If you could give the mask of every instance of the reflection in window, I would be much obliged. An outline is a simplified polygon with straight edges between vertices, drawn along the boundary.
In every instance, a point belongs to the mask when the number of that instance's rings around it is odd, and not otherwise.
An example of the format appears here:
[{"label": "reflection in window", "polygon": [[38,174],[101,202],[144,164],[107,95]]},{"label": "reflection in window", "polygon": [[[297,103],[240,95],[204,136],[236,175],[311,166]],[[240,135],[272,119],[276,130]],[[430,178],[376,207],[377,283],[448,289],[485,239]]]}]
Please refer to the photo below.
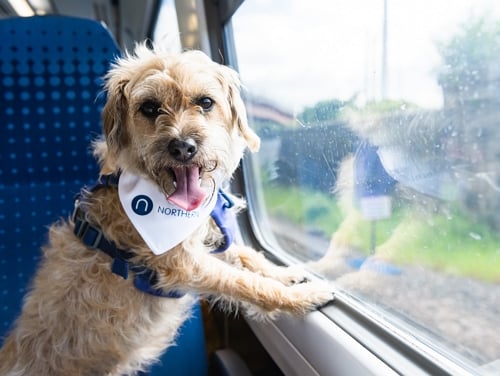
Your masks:
[{"label": "reflection in window", "polygon": [[265,242],[307,264],[315,272],[331,280],[354,297],[398,321],[410,323],[423,341],[466,361],[480,373],[500,373],[500,305],[500,64],[500,3],[494,0],[474,0],[421,2],[399,1],[375,1],[303,1],[271,2],[254,0],[243,4],[232,20],[239,69],[247,91],[247,108],[252,125],[263,139],[262,149],[252,160],[252,187],[258,199],[252,203],[261,217],[257,222],[269,224],[270,231],[260,229]]}]

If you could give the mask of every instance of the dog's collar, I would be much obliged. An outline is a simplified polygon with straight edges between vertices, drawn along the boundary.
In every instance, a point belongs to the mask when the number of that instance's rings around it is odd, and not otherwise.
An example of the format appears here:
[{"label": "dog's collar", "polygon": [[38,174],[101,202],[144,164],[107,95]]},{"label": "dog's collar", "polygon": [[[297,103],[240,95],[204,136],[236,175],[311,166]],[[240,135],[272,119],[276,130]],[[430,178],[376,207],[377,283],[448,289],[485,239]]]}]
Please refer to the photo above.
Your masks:
[{"label": "dog's collar", "polygon": [[[178,298],[184,296],[184,294],[176,291],[167,291],[153,287],[159,281],[156,272],[144,266],[134,264],[130,261],[135,255],[130,251],[119,249],[114,242],[108,240],[101,229],[86,220],[85,211],[79,203],[84,195],[78,194],[75,200],[75,207],[72,218],[74,225],[74,234],[86,245],[91,248],[100,250],[109,255],[113,260],[111,268],[112,272],[127,280],[129,269],[135,273],[134,282],[134,286],[141,291],[152,295],[161,297]],[[224,241],[218,248],[211,252],[216,253],[225,251],[233,243],[236,226],[234,218],[228,210],[234,206],[233,200],[220,189],[218,193],[216,205],[210,215],[219,228],[223,235]],[[94,185],[85,189],[88,192],[93,192],[104,187],[118,187],[119,175],[112,174],[110,175],[102,175]]]}]

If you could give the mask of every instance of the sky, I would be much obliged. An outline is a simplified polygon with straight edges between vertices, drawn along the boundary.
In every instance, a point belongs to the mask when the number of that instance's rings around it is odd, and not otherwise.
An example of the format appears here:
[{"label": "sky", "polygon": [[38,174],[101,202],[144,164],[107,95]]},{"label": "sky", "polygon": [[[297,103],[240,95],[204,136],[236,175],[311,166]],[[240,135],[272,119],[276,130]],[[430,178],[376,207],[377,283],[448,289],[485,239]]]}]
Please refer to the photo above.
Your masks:
[{"label": "sky", "polygon": [[[347,100],[356,94],[359,102],[381,98],[383,0],[246,0],[233,18],[232,23],[240,73],[245,86],[254,95],[265,97],[291,111],[297,112],[322,100],[335,99]],[[443,102],[442,93],[436,79],[442,61],[437,48],[437,43],[446,41],[460,29],[460,25],[473,16],[489,15],[492,19],[500,20],[500,0],[387,0],[387,98],[405,100],[426,108],[439,108]]]}]

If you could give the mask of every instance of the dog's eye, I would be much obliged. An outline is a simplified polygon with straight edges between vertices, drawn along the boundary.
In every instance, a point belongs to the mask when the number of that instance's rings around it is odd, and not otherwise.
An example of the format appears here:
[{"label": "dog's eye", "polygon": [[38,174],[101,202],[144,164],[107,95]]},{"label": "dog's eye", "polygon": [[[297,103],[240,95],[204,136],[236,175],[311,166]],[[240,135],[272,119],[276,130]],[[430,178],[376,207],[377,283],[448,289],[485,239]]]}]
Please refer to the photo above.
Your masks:
[{"label": "dog's eye", "polygon": [[202,97],[198,99],[197,99],[195,103],[202,108],[205,112],[209,111],[213,108],[214,102],[211,98],[207,97]]},{"label": "dog's eye", "polygon": [[139,109],[140,111],[145,117],[153,119],[157,117],[160,113],[159,109],[161,107],[160,103],[153,101],[150,100],[145,102],[141,105]]}]

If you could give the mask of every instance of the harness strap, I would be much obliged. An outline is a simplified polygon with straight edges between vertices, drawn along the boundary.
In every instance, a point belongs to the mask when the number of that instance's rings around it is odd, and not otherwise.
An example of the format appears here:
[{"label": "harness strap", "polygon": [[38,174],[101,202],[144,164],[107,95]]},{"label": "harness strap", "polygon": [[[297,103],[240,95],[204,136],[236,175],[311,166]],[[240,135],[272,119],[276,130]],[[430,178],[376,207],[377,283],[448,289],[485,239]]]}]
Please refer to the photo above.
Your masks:
[{"label": "harness strap", "polygon": [[234,203],[230,197],[221,190],[219,190],[216,204],[214,208],[211,213],[211,217],[219,228],[224,238],[224,242],[216,249],[211,252],[214,253],[220,253],[226,251],[233,242],[234,241],[236,226],[235,218],[232,214],[228,209],[232,208],[234,205]]},{"label": "harness strap", "polygon": [[[129,270],[134,271],[134,286],[141,291],[158,297],[179,298],[186,294],[176,291],[167,291],[153,287],[158,281],[158,277],[155,271],[146,267],[129,262],[135,255],[134,253],[118,248],[115,243],[107,239],[100,228],[87,221],[84,209],[79,205],[81,194],[79,194],[75,201],[75,207],[72,218],[74,225],[74,234],[86,245],[91,248],[100,250],[108,255],[112,258],[112,262],[111,271],[127,280],[129,275]],[[118,186],[119,175],[102,175],[95,184],[86,190],[93,192],[100,188],[109,186],[114,187]]]}]

